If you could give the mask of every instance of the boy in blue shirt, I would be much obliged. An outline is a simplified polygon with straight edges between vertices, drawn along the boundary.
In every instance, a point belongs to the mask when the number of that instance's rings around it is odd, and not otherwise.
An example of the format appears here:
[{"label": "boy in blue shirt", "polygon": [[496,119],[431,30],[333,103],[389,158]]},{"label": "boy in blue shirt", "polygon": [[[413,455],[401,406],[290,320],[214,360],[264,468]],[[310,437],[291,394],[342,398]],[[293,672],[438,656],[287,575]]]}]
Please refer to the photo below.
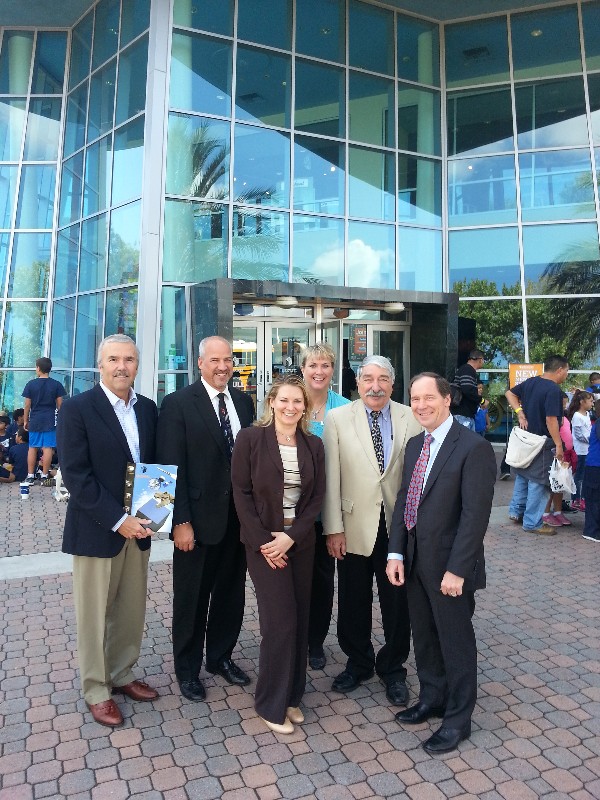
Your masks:
[{"label": "boy in blue shirt", "polygon": [[53,452],[56,445],[56,412],[60,408],[63,396],[67,393],[61,383],[49,377],[53,362],[48,358],[43,357],[36,360],[36,370],[37,378],[28,382],[24,388],[22,395],[25,399],[24,408],[24,427],[29,433],[29,445],[27,482],[31,485],[35,482],[35,474],[38,450],[43,450],[41,485],[52,485],[52,481],[49,475]]}]

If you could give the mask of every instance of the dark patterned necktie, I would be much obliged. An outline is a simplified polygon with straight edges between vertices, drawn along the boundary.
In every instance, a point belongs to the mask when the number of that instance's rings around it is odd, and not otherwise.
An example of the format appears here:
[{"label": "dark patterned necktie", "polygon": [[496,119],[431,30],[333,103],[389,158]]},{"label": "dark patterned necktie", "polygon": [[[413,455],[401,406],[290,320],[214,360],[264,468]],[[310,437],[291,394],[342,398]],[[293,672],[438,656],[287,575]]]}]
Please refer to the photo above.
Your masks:
[{"label": "dark patterned necktie", "polygon": [[430,446],[432,438],[431,434],[426,434],[424,438],[423,448],[414,468],[408,490],[405,507],[404,520],[407,530],[411,530],[416,525],[417,519],[417,511],[421,498],[425,475],[430,453]]},{"label": "dark patterned necktie", "polygon": [[380,411],[370,411],[372,423],[371,428],[371,434],[375,453],[381,474],[383,474],[385,466],[384,463],[384,451],[382,435],[378,420],[381,413]]},{"label": "dark patterned necktie", "polygon": [[229,449],[229,455],[231,455],[234,445],[234,439],[232,431],[231,424],[225,401],[225,397],[224,393],[218,393],[219,405],[218,407],[220,424],[224,437]]}]

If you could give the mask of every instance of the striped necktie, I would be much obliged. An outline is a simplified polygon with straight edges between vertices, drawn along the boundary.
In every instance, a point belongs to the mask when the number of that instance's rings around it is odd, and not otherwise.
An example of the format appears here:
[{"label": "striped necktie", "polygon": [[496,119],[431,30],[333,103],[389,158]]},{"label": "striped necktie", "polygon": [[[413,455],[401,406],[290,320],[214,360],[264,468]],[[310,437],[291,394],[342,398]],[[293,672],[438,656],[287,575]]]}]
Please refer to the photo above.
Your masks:
[{"label": "striped necktie", "polygon": [[221,428],[223,434],[229,450],[229,455],[231,455],[234,445],[234,439],[232,431],[231,424],[225,401],[225,397],[224,393],[218,393],[219,404],[218,409]]},{"label": "striped necktie", "polygon": [[417,519],[417,512],[420,502],[422,493],[426,470],[430,454],[430,446],[432,437],[429,433],[424,436],[424,441],[421,453],[415,465],[409,486],[406,501],[404,515],[404,520],[407,530],[411,530],[416,525]]},{"label": "striped necktie", "polygon": [[382,411],[370,411],[372,423],[371,428],[371,434],[375,453],[381,474],[383,474],[385,468],[384,459],[384,451],[382,435],[378,420],[378,419]]}]

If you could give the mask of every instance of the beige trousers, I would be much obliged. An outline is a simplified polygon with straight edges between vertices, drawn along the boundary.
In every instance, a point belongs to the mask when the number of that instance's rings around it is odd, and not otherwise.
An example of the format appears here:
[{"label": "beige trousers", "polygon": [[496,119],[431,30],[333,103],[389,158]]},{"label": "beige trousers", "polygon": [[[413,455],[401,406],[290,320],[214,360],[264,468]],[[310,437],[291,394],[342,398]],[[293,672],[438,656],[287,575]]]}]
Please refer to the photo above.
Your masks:
[{"label": "beige trousers", "polygon": [[73,588],[77,627],[77,643],[82,690],[88,705],[103,702],[110,698],[112,687],[124,685],[135,679],[131,669],[139,657],[144,628],[148,565],[150,550],[140,551],[136,539],[128,539],[119,554],[113,558],[73,556]]}]

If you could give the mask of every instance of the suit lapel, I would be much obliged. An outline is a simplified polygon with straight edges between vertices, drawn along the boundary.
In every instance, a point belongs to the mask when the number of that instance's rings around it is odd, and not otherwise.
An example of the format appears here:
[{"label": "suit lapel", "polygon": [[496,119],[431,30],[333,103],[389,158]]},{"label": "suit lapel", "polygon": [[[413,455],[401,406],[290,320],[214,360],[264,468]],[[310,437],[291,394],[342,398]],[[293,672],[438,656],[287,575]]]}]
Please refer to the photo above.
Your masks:
[{"label": "suit lapel", "polygon": [[229,460],[230,456],[229,450],[222,431],[212,402],[205,388],[200,379],[194,385],[194,401],[199,414],[205,423],[209,431],[215,442],[225,457]]},{"label": "suit lapel", "polygon": [[104,422],[127,456],[128,461],[134,460],[121,425],[111,404],[108,398],[99,384],[97,384],[92,391],[94,392],[93,399],[95,406],[97,412]]},{"label": "suit lapel", "polygon": [[264,430],[267,443],[267,448],[272,461],[277,470],[277,471],[283,478],[283,464],[276,436],[275,424],[271,424],[263,429]]},{"label": "suit lapel", "polygon": [[356,435],[362,446],[369,462],[376,471],[377,475],[381,475],[374,448],[368,419],[364,404],[362,400],[356,400],[353,408],[354,414],[354,424]]},{"label": "suit lapel", "polygon": [[436,457],[428,477],[422,493],[421,502],[422,502],[430,490],[445,464],[451,456],[456,447],[457,442],[460,434],[460,425],[454,421]]}]

